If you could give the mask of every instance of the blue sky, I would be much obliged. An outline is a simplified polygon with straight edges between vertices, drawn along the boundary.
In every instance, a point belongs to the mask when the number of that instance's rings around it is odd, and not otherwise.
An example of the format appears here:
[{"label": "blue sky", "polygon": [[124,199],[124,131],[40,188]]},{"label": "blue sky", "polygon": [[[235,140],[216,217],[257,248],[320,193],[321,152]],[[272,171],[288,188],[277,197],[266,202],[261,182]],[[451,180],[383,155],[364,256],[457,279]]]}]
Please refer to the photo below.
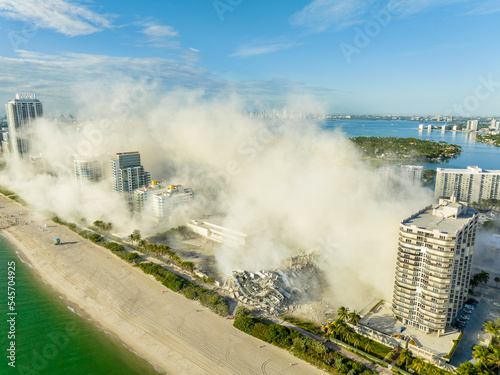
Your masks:
[{"label": "blue sky", "polygon": [[94,82],[112,87],[123,82],[138,82],[147,72],[156,71],[164,90],[175,88],[202,90],[208,95],[237,93],[247,100],[247,109],[282,108],[290,95],[306,94],[321,104],[326,112],[336,114],[452,114],[500,116],[500,3],[496,0],[392,0],[388,1],[348,0],[271,1],[255,0],[194,0],[130,1],[0,0],[0,100],[6,102],[17,91],[37,91],[49,113],[69,113],[76,110],[75,90],[83,90]]}]

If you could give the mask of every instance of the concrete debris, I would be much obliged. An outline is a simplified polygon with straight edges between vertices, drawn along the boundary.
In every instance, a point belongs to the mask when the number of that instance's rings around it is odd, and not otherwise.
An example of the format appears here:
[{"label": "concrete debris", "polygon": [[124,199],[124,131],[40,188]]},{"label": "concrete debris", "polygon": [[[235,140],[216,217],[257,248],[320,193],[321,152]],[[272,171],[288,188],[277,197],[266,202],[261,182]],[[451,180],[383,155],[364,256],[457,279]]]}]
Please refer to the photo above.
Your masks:
[{"label": "concrete debris", "polygon": [[284,267],[280,269],[262,270],[255,272],[250,272],[243,270],[236,270],[231,273],[225,281],[223,287],[230,291],[234,291],[234,297],[243,303],[251,305],[268,312],[273,315],[277,315],[289,309],[289,306],[298,301],[304,293],[308,293],[305,289],[305,281],[315,277],[318,272],[317,264],[313,255],[312,253],[300,255],[286,259],[284,263]]}]

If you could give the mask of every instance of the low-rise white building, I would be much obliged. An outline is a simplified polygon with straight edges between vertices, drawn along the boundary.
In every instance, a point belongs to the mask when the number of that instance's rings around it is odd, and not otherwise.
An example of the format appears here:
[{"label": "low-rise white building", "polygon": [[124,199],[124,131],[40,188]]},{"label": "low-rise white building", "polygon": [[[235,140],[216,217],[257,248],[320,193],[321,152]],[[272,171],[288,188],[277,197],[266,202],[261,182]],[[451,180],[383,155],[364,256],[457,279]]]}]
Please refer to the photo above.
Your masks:
[{"label": "low-rise white building", "polygon": [[170,185],[165,191],[158,193],[153,193],[153,204],[154,216],[157,221],[160,222],[167,220],[172,210],[177,207],[188,203],[194,200],[194,192],[192,188],[185,188],[181,185]]},{"label": "low-rise white building", "polygon": [[152,198],[153,194],[163,193],[168,189],[169,185],[164,181],[158,180],[154,180],[149,186],[137,189],[134,190],[134,196],[133,200],[134,206],[134,211],[139,212],[143,211],[145,207],[152,203]]},{"label": "low-rise white building", "polygon": [[236,248],[244,247],[247,240],[247,234],[231,229],[224,227],[220,225],[223,220],[221,217],[211,217],[204,220],[191,220],[187,225],[192,231],[212,241],[220,243]]}]

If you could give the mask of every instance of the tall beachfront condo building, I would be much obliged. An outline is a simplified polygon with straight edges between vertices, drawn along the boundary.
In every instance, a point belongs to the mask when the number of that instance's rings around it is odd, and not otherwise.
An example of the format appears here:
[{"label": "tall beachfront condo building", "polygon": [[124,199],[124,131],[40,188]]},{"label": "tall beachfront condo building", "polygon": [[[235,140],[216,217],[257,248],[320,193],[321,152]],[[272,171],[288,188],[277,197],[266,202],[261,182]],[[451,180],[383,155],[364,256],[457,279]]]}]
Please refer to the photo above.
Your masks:
[{"label": "tall beachfront condo building", "polygon": [[409,181],[414,185],[419,185],[423,182],[424,167],[422,166],[410,165],[401,165],[400,170],[401,175],[403,179]]},{"label": "tall beachfront condo building", "polygon": [[487,199],[500,199],[500,170],[484,170],[476,166],[468,166],[467,169],[454,169],[436,168],[435,198],[449,198],[454,194],[459,201],[464,201],[470,203],[474,202],[478,203],[482,200]]},{"label": "tall beachfront condo building", "polygon": [[467,298],[478,217],[477,212],[458,202],[454,199],[450,200],[441,199],[438,205],[429,206],[400,223],[400,227],[392,310],[395,316],[403,322],[427,332],[437,332],[438,335],[442,334],[463,306]]},{"label": "tall beachfront condo building", "polygon": [[15,99],[9,101],[6,105],[11,152],[13,156],[20,158],[28,158],[33,145],[33,122],[38,118],[43,117],[43,107],[41,102],[36,98],[36,94],[32,93],[17,93]]},{"label": "tall beachfront condo building", "polygon": [[133,194],[134,190],[144,186],[147,186],[151,184],[151,176],[149,172],[145,171],[141,163],[139,152],[126,152],[122,153],[116,153],[115,158],[111,160],[111,171],[113,190],[117,192],[127,194],[130,201],[132,204]]},{"label": "tall beachfront condo building", "polygon": [[380,175],[390,182],[394,182],[398,180],[402,180],[410,182],[413,186],[420,186],[423,180],[424,166],[408,165],[401,165],[399,166],[382,167],[375,169],[375,172]]},{"label": "tall beachfront condo building", "polygon": [[102,175],[102,167],[100,162],[97,157],[82,157],[78,156],[73,159],[74,171],[74,175],[77,186],[81,186],[86,183],[91,182],[97,182],[101,179]]},{"label": "tall beachfront condo building", "polygon": [[185,188],[181,185],[170,185],[167,191],[161,193],[157,193],[153,195],[153,203],[154,217],[159,223],[168,219],[172,210],[177,207],[188,203],[194,199],[194,193],[193,189],[189,188]]}]

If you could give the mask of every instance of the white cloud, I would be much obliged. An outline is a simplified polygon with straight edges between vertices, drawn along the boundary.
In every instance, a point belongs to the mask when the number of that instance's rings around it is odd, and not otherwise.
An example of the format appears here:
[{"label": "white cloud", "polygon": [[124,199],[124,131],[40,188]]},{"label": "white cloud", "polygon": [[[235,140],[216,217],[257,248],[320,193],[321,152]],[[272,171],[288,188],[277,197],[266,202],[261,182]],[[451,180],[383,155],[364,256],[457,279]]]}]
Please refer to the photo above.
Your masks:
[{"label": "white cloud", "polygon": [[291,41],[283,37],[282,37],[269,40],[257,39],[247,44],[240,46],[237,51],[230,55],[236,57],[247,57],[257,55],[272,53],[281,50],[289,49],[300,44]]},{"label": "white cloud", "polygon": [[180,88],[203,91],[210,95],[237,93],[252,100],[277,100],[294,90],[307,91],[321,95],[330,94],[333,90],[322,87],[310,87],[295,81],[279,80],[233,82],[215,77],[207,70],[185,62],[172,59],[158,58],[138,58],[69,53],[50,55],[30,51],[18,50],[18,58],[0,57],[0,66],[2,66],[2,74],[0,78],[0,102],[7,102],[17,91],[34,91],[39,93],[46,106],[46,112],[74,112],[81,105],[75,102],[76,93],[98,85],[105,91],[95,95],[102,95],[103,106],[110,105],[106,97],[113,94],[104,92],[109,88],[120,86],[136,87],[137,92],[129,92],[130,96],[142,95],[145,87],[148,95]]},{"label": "white cloud", "polygon": [[[426,11],[433,8],[459,3],[463,3],[470,2],[470,0],[392,0],[384,1],[378,0],[374,1],[366,0],[313,0],[312,2],[296,13],[291,16],[289,20],[293,26],[305,27],[315,32],[322,32],[330,30],[337,31],[358,24],[365,22],[370,18],[372,14],[380,11],[383,9],[389,10],[393,16],[406,16]],[[487,0],[489,10],[495,9],[500,10],[500,6],[496,2],[494,3]],[[476,2],[473,6],[477,6]]]},{"label": "white cloud", "polygon": [[370,3],[366,0],[314,0],[301,10],[290,17],[290,23],[295,26],[303,26],[311,29],[316,32],[322,32],[332,28],[336,30],[342,29],[359,22],[359,17],[364,15],[367,11]]},{"label": "white cloud", "polygon": [[389,3],[393,3],[393,13],[403,15],[409,15],[418,13],[426,11],[430,9],[442,6],[454,4],[459,3],[464,3],[470,0],[394,0]]},{"label": "white cloud", "polygon": [[170,26],[162,25],[157,24],[153,22],[147,22],[143,24],[144,28],[141,32],[142,33],[154,40],[160,39],[164,37],[173,37],[178,36],[178,32],[174,30],[174,28]]},{"label": "white cloud", "polygon": [[111,23],[108,16],[97,14],[86,7],[75,3],[71,3],[63,0],[25,0],[21,1],[15,0],[0,0],[0,16],[10,19],[24,21],[41,28],[51,29],[68,36],[88,35],[111,27]]},{"label": "white cloud", "polygon": [[488,0],[481,4],[474,4],[474,8],[467,14],[471,15],[485,15],[494,14],[500,12],[500,3],[496,0]]}]

